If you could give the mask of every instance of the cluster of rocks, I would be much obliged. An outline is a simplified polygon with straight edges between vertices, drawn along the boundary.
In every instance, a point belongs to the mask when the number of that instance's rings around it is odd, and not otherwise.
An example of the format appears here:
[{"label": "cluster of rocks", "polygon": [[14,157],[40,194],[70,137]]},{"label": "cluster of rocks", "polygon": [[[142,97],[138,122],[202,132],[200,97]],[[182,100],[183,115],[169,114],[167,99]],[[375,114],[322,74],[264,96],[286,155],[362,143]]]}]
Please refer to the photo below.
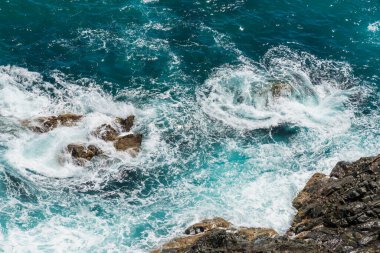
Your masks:
[{"label": "cluster of rocks", "polygon": [[261,228],[243,228],[235,227],[230,223],[220,218],[205,220],[192,226],[185,230],[186,235],[175,239],[152,252],[156,253],[205,252],[338,252],[380,252],[380,154],[379,156],[363,158],[353,163],[339,162],[333,169],[330,176],[318,173],[311,177],[304,188],[293,201],[293,206],[297,209],[297,213],[290,228],[285,235],[279,235],[273,229]]},{"label": "cluster of rocks", "polygon": [[81,120],[83,116],[82,115],[72,114],[61,114],[63,115],[55,116],[50,116],[34,118],[35,119],[24,120],[20,123],[24,126],[36,133],[45,133],[50,131],[60,126],[68,126],[66,127],[74,126]]},{"label": "cluster of rocks", "polygon": [[[132,156],[136,155],[140,150],[142,139],[142,134],[133,134],[129,133],[134,124],[135,116],[131,115],[124,119],[117,117],[112,124],[104,124],[99,127],[91,134],[107,142],[112,142],[116,150],[129,152]],[[76,126],[83,117],[82,115],[72,114],[62,114],[57,116],[49,116],[36,118],[22,121],[21,124],[32,131],[38,133],[46,133],[58,127],[63,126],[67,127]],[[66,150],[71,156],[76,164],[83,165],[94,158],[105,153],[97,146],[90,144],[69,144],[66,148]]]}]

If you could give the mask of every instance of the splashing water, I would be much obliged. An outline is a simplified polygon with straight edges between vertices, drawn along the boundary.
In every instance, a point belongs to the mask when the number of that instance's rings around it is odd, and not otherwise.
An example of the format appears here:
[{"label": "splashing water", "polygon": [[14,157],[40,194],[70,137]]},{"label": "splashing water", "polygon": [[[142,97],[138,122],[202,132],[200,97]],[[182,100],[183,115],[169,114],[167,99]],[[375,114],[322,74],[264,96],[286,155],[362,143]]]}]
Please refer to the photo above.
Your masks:
[{"label": "splashing water", "polygon": [[287,47],[280,47],[271,50],[267,53],[262,62],[255,65],[246,65],[234,67],[227,66],[218,70],[211,78],[206,81],[206,90],[201,91],[199,97],[201,105],[205,113],[234,127],[242,129],[254,129],[275,127],[287,123],[309,128],[331,130],[332,126],[340,125],[338,130],[343,131],[350,127],[350,119],[352,112],[346,102],[355,93],[350,68],[347,64],[327,61],[321,61],[308,54],[300,54],[292,52]]},{"label": "splashing water", "polygon": [[[296,52],[282,46],[268,51],[260,62],[236,66],[225,66],[216,70],[199,89],[195,101],[181,98],[179,103],[165,97],[152,99],[142,108],[136,108],[132,104],[118,101],[100,90],[97,84],[89,79],[73,80],[59,72],[52,72],[53,83],[45,81],[42,75],[19,67],[5,66],[0,68],[0,92],[3,123],[9,134],[1,134],[1,143],[7,147],[3,152],[2,177],[9,182],[7,190],[8,202],[4,202],[1,207],[12,222],[2,240],[4,249],[15,247],[21,251],[33,245],[46,251],[55,249],[55,244],[74,252],[78,247],[87,251],[105,247],[139,251],[153,246],[181,230],[187,224],[205,217],[220,215],[239,225],[270,226],[283,232],[292,216],[291,199],[314,170],[327,171],[336,161],[363,155],[368,147],[377,145],[371,132],[363,132],[353,140],[347,138],[357,125],[355,113],[358,101],[368,93],[364,86],[360,92],[348,64],[320,60],[309,54]],[[138,120],[136,128],[145,135],[141,154],[136,158],[115,151],[110,144],[92,137],[91,133],[98,125],[111,122],[114,117],[135,114]],[[58,128],[46,134],[34,134],[20,127],[20,120],[41,115],[59,114],[64,112],[73,112],[85,115],[84,119],[78,126]],[[107,152],[108,159],[96,161],[83,168],[70,163],[60,164],[57,157],[65,145],[74,142],[93,142]],[[12,215],[14,208],[20,208],[20,217]],[[318,157],[323,159],[314,164],[308,162]],[[31,199],[33,205],[24,202],[21,198]],[[283,163],[297,159],[296,165]],[[131,93],[125,89],[119,96]],[[41,233],[46,233],[48,237],[39,237]]]},{"label": "splashing water", "polygon": [[[380,121],[379,112],[378,22],[376,1],[336,2],[329,1],[284,3],[244,1],[180,1],[131,1],[127,3],[118,1],[14,1],[0,3],[0,95],[0,252],[146,252],[176,236],[181,235],[187,226],[204,218],[220,216],[240,226],[272,227],[281,233],[285,232],[294,214],[291,201],[314,172],[328,173],[338,160],[355,160],[362,156],[374,155],[379,151]],[[115,150],[112,144],[95,138],[92,133],[98,126],[132,114],[136,116],[136,123],[131,131],[144,134],[141,152],[135,157]],[[78,113],[84,117],[75,127],[59,127],[43,135],[34,133],[22,127],[21,120],[63,113]],[[59,162],[68,143],[86,143],[98,145],[107,155],[81,167],[69,162]]]}]

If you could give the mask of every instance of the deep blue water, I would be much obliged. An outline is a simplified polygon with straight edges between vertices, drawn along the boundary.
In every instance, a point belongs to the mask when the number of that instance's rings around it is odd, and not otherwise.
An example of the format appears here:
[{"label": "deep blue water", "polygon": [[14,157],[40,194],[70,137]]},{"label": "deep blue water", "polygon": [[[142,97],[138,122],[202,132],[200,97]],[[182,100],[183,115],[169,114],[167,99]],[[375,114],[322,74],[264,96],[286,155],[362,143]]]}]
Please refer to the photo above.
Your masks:
[{"label": "deep blue water", "polygon": [[[222,216],[237,225],[271,227],[281,232],[286,231],[294,214],[291,201],[310,176],[317,171],[328,173],[338,160],[351,160],[379,153],[380,123],[380,0],[266,1],[163,1],[5,0],[0,2],[0,252],[145,252],[182,233],[187,226],[204,218]],[[115,151],[111,144],[97,140],[90,133],[99,125],[132,114],[136,115],[136,124],[132,131],[142,133],[144,138],[141,151],[137,157]],[[61,127],[45,134],[35,134],[21,127],[20,120],[67,112],[79,113],[86,116],[78,126],[70,128]],[[89,163],[83,168],[70,163],[58,163],[66,144],[84,142],[99,145],[110,157]],[[280,82],[284,87],[279,97],[274,96],[273,87]]]}]

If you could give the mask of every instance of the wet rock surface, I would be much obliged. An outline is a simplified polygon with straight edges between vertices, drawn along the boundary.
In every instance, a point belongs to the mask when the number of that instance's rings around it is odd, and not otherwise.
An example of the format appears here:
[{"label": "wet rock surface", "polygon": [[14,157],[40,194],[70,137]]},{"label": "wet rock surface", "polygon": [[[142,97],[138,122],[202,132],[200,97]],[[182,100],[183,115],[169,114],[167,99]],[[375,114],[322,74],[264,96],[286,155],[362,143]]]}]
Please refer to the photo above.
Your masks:
[{"label": "wet rock surface", "polygon": [[95,130],[94,135],[99,138],[105,141],[114,141],[118,138],[119,134],[117,130],[110,125],[108,124],[103,124]]},{"label": "wet rock surface", "polygon": [[319,173],[313,175],[304,188],[293,201],[293,206],[297,209],[297,213],[286,235],[280,236],[273,229],[261,228],[238,228],[221,218],[205,220],[190,227],[184,233],[189,235],[174,239],[153,252],[164,252],[168,253],[183,252],[292,252],[380,252],[380,156],[363,158],[353,163],[340,162],[335,166],[329,176]]},{"label": "wet rock surface", "polygon": [[185,234],[191,235],[200,233],[205,232],[214,228],[228,228],[232,226],[232,224],[224,219],[219,217],[216,217],[212,219],[206,219],[198,223],[194,224],[185,230]]},{"label": "wet rock surface", "polygon": [[96,156],[103,154],[103,152],[101,149],[94,145],[74,144],[70,144],[67,146],[67,150],[71,155],[76,164],[84,166],[83,165],[87,162],[85,161],[89,161]]},{"label": "wet rock surface", "polygon": [[118,138],[114,144],[116,150],[123,151],[130,151],[134,153],[135,153],[139,152],[142,141],[142,134],[127,134],[129,135],[122,136]]},{"label": "wet rock surface", "polygon": [[118,117],[117,117],[115,121],[122,129],[122,131],[127,132],[129,132],[132,128],[134,124],[135,117],[134,115],[130,115],[125,119]]},{"label": "wet rock surface", "polygon": [[[140,150],[142,139],[142,134],[125,134],[131,131],[131,130],[134,125],[135,115],[131,115],[126,118],[116,117],[114,121],[110,124],[104,124],[96,128],[92,133],[94,136],[107,142],[113,142],[115,149],[119,151],[126,151],[135,156]],[[69,114],[63,114],[56,116],[45,116],[21,121],[21,124],[32,131],[38,133],[46,133],[58,127],[63,126],[69,127],[77,125],[77,123],[84,117],[81,115],[67,113]],[[84,165],[87,161],[89,161],[94,157],[104,153],[101,149],[93,145],[79,144],[69,144],[66,149],[71,155],[72,158],[77,165]]]},{"label": "wet rock surface", "polygon": [[81,115],[73,114],[69,113],[67,114],[63,114],[56,116],[47,116],[35,118],[35,119],[21,121],[22,125],[26,127],[32,131],[38,133],[45,133],[50,131],[60,126],[68,126],[66,127],[74,126],[81,120],[83,116]]}]

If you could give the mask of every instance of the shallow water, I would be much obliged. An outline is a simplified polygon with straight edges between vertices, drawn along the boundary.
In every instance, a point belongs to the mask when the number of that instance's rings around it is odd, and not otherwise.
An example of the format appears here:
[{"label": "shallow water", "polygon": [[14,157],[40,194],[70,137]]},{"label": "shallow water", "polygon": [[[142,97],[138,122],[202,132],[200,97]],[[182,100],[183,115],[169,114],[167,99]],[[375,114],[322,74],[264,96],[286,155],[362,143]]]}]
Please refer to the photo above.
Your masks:
[{"label": "shallow water", "polygon": [[[380,1],[187,1],[64,1],[16,0],[0,2],[0,252],[145,252],[182,233],[187,226],[204,218],[222,216],[237,225],[271,227],[282,233],[286,231],[295,212],[290,202],[312,174],[318,171],[328,173],[336,162],[377,154],[379,149],[380,63]],[[141,153],[135,157],[114,150],[113,145],[94,138],[90,133],[100,125],[131,114],[136,115],[136,123],[132,131],[144,134]],[[36,134],[22,128],[20,120],[43,115],[52,115],[69,112],[85,115],[79,126],[58,128],[46,134]],[[108,156],[79,167],[70,162],[59,163],[65,145],[74,142],[93,143],[102,148]]]}]

